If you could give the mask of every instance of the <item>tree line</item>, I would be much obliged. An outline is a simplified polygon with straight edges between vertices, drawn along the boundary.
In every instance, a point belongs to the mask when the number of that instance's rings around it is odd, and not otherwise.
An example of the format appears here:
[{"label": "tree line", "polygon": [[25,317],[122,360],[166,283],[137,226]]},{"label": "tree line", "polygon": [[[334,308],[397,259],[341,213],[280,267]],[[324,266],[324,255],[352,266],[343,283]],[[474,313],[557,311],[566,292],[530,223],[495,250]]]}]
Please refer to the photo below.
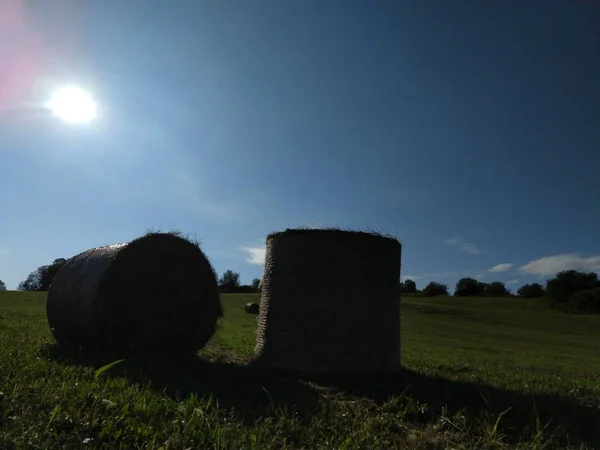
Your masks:
[{"label": "tree line", "polygon": [[219,279],[218,282],[220,292],[225,293],[255,293],[260,292],[260,279],[254,278],[250,285],[242,285],[240,281],[240,274],[231,270],[226,270],[223,274]]},{"label": "tree line", "polygon": [[[495,281],[487,283],[468,277],[463,277],[456,283],[453,296],[462,297],[507,297],[513,295],[503,282]],[[450,296],[448,285],[438,282],[430,282],[423,290],[418,290],[415,282],[411,279],[407,279],[399,284],[399,288],[400,292],[410,294],[420,294],[423,296]],[[545,293],[544,287],[540,283],[524,284],[517,292],[517,296],[527,298],[532,298],[543,297]]]},{"label": "tree line", "polygon": [[[570,313],[583,313],[600,314],[600,282],[596,273],[592,272],[581,272],[573,270],[560,271],[555,277],[547,280],[545,287],[538,283],[526,284],[518,289],[517,296],[524,298],[545,298],[551,307]],[[503,282],[497,281],[487,283],[468,277],[460,279],[455,285],[454,296],[461,297],[506,297],[513,296]],[[424,297],[449,296],[448,285],[437,282],[430,282],[421,292],[417,289],[416,284],[413,280],[407,279],[399,283],[399,289],[401,293],[412,294],[419,294]]]},{"label": "tree line", "polygon": [[[57,274],[68,261],[64,258],[59,258],[54,260],[51,264],[40,266],[29,274],[25,280],[21,281],[18,285],[17,290],[22,291],[45,291],[49,290],[52,281]],[[260,291],[260,279],[255,278],[250,285],[243,285],[240,281],[240,274],[231,270],[226,270],[218,280],[219,290],[223,293],[256,293]],[[0,291],[6,290],[6,286],[4,282],[0,281]]]},{"label": "tree line", "polygon": [[[567,312],[576,313],[600,313],[600,282],[596,273],[567,270],[558,273],[554,278],[547,280],[545,287],[538,283],[526,284],[519,288],[516,295],[523,298],[539,298],[544,297],[551,307]],[[459,279],[456,284],[453,295],[457,297],[506,297],[513,296],[503,282],[497,281],[487,283],[468,277]],[[17,289],[21,291],[47,291],[54,277],[62,268],[67,261],[65,258],[57,258],[50,264],[39,267],[28,275],[26,279],[20,282]],[[241,285],[240,274],[231,270],[226,270],[218,280],[219,291],[223,293],[260,293],[260,279],[255,278],[250,285]],[[409,278],[398,284],[398,290],[405,294],[419,294],[426,297],[443,296],[449,296],[448,285],[433,281],[419,291],[414,281]],[[6,290],[6,285],[0,280],[0,291]]]}]

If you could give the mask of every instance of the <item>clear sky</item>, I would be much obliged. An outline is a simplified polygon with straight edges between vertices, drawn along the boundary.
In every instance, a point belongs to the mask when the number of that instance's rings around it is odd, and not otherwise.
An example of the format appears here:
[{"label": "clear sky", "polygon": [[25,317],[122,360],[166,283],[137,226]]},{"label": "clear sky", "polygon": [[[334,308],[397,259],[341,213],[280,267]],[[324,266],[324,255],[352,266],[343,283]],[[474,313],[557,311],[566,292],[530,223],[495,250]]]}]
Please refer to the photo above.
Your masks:
[{"label": "clear sky", "polygon": [[[245,283],[260,275],[266,234],[294,226],[336,226],[361,229],[370,228],[394,234],[403,242],[403,274],[416,280],[420,287],[433,280],[453,286],[462,275],[507,282],[512,289],[530,281],[542,281],[562,269],[600,270],[600,5],[593,1],[316,1],[163,1],[4,0],[0,5],[0,278],[12,289],[36,267],[96,246],[127,241],[151,228],[178,229],[199,239],[219,275],[228,268],[240,272]],[[98,119],[88,124],[67,124],[34,109],[63,84],[76,84],[91,92],[98,104]]]}]

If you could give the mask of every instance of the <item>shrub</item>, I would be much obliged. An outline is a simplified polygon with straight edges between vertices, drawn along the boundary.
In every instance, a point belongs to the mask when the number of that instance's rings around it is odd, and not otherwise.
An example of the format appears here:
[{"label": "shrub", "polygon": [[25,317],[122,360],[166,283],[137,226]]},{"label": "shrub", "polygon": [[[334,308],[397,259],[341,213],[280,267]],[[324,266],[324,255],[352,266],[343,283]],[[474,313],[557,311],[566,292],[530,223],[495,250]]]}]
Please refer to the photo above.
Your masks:
[{"label": "shrub", "polygon": [[506,296],[510,295],[510,293],[503,282],[495,281],[488,284],[484,284],[484,295],[491,297],[499,297]]},{"label": "shrub", "polygon": [[568,307],[568,311],[572,313],[600,314],[600,287],[595,288],[576,292],[569,298]]},{"label": "shrub", "polygon": [[521,287],[517,292],[518,296],[525,298],[536,298],[543,297],[545,292],[543,286],[537,282],[532,284],[526,284]]},{"label": "shrub", "polygon": [[423,296],[427,297],[440,296],[444,296],[448,295],[448,289],[447,285],[441,283],[435,282],[430,282],[422,291]]},{"label": "shrub", "polygon": [[405,293],[416,293],[417,291],[416,283],[412,280],[411,279],[407,279],[402,283],[402,292]]},{"label": "shrub", "polygon": [[569,309],[569,304],[571,296],[577,292],[596,288],[598,283],[598,278],[596,273],[585,273],[572,270],[559,272],[556,277],[547,281],[546,286],[546,296],[551,306],[566,311]]},{"label": "shrub", "polygon": [[480,282],[474,278],[466,277],[460,279],[456,284],[454,296],[477,296],[482,295],[485,289],[485,284]]}]

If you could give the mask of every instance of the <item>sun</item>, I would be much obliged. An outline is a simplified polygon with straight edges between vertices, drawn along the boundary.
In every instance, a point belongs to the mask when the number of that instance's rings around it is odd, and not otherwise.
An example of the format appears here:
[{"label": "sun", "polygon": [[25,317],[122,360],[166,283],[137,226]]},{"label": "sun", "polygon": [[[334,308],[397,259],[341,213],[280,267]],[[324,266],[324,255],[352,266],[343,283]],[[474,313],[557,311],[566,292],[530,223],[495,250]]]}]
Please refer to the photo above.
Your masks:
[{"label": "sun", "polygon": [[74,86],[66,86],[57,89],[52,95],[47,106],[55,115],[70,123],[87,123],[93,120],[97,114],[97,106],[91,95],[81,88]]}]

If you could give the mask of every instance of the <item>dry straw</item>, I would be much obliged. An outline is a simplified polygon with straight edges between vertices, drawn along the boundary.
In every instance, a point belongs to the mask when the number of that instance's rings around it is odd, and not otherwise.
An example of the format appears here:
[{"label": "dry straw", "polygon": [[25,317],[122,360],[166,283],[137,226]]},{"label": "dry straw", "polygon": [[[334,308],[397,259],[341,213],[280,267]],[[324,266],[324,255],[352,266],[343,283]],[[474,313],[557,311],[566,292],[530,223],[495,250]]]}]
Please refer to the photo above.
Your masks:
[{"label": "dry straw", "polygon": [[47,300],[47,318],[54,337],[58,342],[92,346],[107,346],[119,351],[130,350],[177,353],[194,352],[202,348],[215,332],[218,320],[222,315],[216,276],[210,263],[197,244],[182,237],[177,233],[149,233],[128,243],[95,248],[72,257],[55,277],[49,290]]},{"label": "dry straw", "polygon": [[400,275],[401,245],[397,239],[372,232],[351,231],[336,229],[290,229],[267,236],[265,269],[263,277],[256,350],[253,363],[260,367],[275,368],[299,372],[361,375],[370,374],[393,373],[400,369],[400,301],[397,290]]}]

